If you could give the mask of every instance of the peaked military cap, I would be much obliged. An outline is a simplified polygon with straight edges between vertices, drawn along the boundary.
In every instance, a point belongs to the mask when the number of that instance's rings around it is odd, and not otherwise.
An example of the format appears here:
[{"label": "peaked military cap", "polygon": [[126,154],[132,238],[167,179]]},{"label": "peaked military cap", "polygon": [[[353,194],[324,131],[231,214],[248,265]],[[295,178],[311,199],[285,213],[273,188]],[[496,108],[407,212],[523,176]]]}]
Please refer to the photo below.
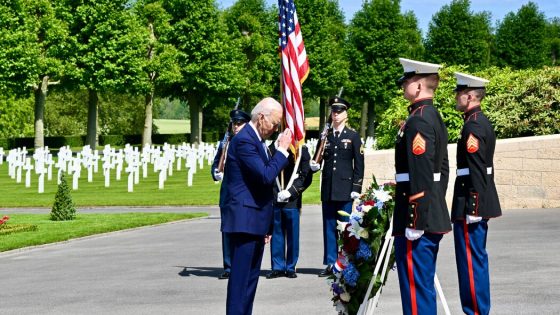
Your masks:
[{"label": "peaked military cap", "polygon": [[404,72],[402,76],[397,80],[397,85],[400,86],[409,78],[413,77],[415,75],[423,75],[436,74],[438,73],[438,69],[442,67],[441,65],[437,64],[430,63],[412,60],[411,59],[399,58],[399,60],[403,67]]},{"label": "peaked military cap", "polygon": [[341,112],[346,110],[350,108],[352,104],[342,98],[337,96],[330,98],[329,101],[329,106],[331,107],[331,111],[334,112]]},{"label": "peaked military cap", "polygon": [[232,121],[241,121],[246,123],[250,121],[251,119],[249,115],[241,110],[237,109],[233,109],[235,110],[230,111],[230,117]]},{"label": "peaked military cap", "polygon": [[469,88],[478,89],[484,89],[489,80],[459,72],[454,72],[455,76],[457,80],[457,84],[455,89],[453,90],[456,92]]}]

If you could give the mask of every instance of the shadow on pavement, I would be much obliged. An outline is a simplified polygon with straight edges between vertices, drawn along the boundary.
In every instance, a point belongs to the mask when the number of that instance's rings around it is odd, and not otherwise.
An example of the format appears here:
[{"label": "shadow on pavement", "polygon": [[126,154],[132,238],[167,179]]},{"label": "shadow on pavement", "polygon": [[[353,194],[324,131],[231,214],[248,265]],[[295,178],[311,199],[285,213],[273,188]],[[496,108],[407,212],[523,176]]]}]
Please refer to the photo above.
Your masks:
[{"label": "shadow on pavement", "polygon": [[223,268],[211,267],[194,267],[180,266],[176,266],[174,267],[181,268],[183,269],[178,273],[179,276],[184,277],[194,276],[203,277],[207,277],[218,278],[219,275],[223,272]]}]

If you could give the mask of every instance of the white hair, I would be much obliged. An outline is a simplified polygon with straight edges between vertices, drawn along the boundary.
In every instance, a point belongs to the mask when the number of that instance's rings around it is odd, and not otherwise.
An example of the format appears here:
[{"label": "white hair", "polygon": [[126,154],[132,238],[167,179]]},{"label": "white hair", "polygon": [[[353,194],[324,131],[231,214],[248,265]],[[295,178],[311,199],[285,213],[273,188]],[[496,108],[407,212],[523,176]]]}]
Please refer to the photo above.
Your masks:
[{"label": "white hair", "polygon": [[283,109],[281,104],[274,99],[270,97],[267,97],[262,100],[255,106],[251,112],[251,120],[254,122],[258,120],[259,114],[262,114],[268,117],[271,113],[275,112],[279,112],[282,113]]}]

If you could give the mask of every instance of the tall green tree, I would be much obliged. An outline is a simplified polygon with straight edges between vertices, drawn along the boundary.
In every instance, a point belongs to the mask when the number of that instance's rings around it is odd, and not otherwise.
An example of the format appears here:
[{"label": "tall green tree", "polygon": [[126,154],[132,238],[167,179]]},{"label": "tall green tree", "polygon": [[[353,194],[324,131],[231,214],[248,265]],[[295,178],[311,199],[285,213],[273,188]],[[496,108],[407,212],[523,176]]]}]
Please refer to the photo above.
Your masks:
[{"label": "tall green tree", "polygon": [[470,6],[470,0],[454,0],[449,4],[443,6],[438,12],[434,14],[430,23],[425,43],[426,55],[426,60],[437,63],[457,64],[470,66],[475,69],[481,69],[490,65],[490,49],[492,40],[490,22],[490,12],[472,13]]},{"label": "tall green tree", "polygon": [[547,62],[548,65],[555,66],[559,64],[560,52],[560,17],[556,17],[552,19],[547,23],[547,29],[545,33],[546,35],[546,43],[548,55]]},{"label": "tall green tree", "polygon": [[506,15],[503,21],[499,24],[497,28],[495,41],[496,45],[496,53],[497,64],[502,67],[509,66],[516,69],[535,68],[539,68],[543,66],[547,57],[546,43],[545,40],[546,22],[544,14],[538,10],[538,6],[534,2],[530,2],[524,5],[515,13],[511,12]]},{"label": "tall green tree", "polygon": [[64,5],[63,17],[70,27],[72,54],[69,58],[75,67],[72,75],[75,87],[82,87],[88,89],[88,114],[86,143],[95,148],[98,142],[98,105],[100,92],[142,93],[150,89],[144,71],[147,43],[149,38],[146,27],[141,25],[130,9],[127,0],[61,0]]},{"label": "tall green tree", "polygon": [[307,80],[303,83],[304,93],[304,99],[319,98],[320,128],[324,125],[327,102],[328,98],[335,95],[343,85],[348,89],[349,75],[349,62],[345,54],[346,27],[343,14],[336,0],[300,0],[296,3],[298,17],[309,62],[310,70]]},{"label": "tall green tree", "polygon": [[376,115],[383,111],[389,106],[390,100],[399,91],[394,81],[402,74],[402,68],[398,61],[398,57],[409,57],[416,54],[421,48],[419,31],[410,15],[402,15],[400,11],[400,0],[371,0],[363,3],[361,10],[356,13],[349,26],[348,53],[350,63],[350,77],[354,86],[353,96],[354,100],[367,103],[367,136],[374,136]]},{"label": "tall green tree", "polygon": [[57,17],[56,7],[49,0],[13,0],[0,4],[0,53],[0,88],[7,89],[17,95],[24,96],[32,90],[34,97],[34,143],[35,147],[44,147],[44,113],[48,90],[48,86],[57,85],[67,65],[65,57],[65,45],[68,35],[67,25]]},{"label": "tall green tree", "polygon": [[173,45],[167,43],[169,34],[172,30],[169,21],[172,17],[165,11],[160,0],[143,0],[136,3],[136,13],[142,24],[147,30],[148,39],[147,43],[145,61],[146,62],[144,75],[148,82],[148,90],[145,95],[144,127],[142,133],[142,145],[143,147],[152,143],[153,108],[154,104],[154,98],[158,89],[171,84],[180,80],[181,76],[180,70],[176,60],[178,52]]},{"label": "tall green tree", "polygon": [[243,78],[241,95],[241,108],[249,109],[259,100],[266,96],[272,96],[274,91],[278,91],[279,81],[279,60],[277,48],[278,43],[277,18],[277,11],[265,6],[264,0],[238,0],[235,4],[225,11],[224,17],[234,44],[241,52],[244,57],[241,69]]},{"label": "tall green tree", "polygon": [[223,17],[220,13],[214,0],[163,0],[163,6],[171,16],[170,23],[173,29],[170,35],[170,41],[178,50],[177,62],[181,69],[182,80],[173,87],[176,96],[188,101],[191,123],[191,143],[199,143],[202,139],[202,124],[203,108],[213,99],[222,96],[237,95],[242,88],[242,56],[227,33],[227,28]]}]

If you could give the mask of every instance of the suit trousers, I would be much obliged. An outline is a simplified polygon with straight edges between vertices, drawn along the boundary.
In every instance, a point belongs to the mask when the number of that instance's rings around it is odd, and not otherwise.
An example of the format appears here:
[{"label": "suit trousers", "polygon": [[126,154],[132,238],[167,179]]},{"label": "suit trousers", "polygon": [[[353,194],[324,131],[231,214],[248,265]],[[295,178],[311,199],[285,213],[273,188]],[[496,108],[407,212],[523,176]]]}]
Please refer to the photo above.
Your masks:
[{"label": "suit trousers", "polygon": [[272,270],[290,272],[295,272],[295,267],[299,257],[299,237],[300,211],[296,208],[290,208],[274,207],[274,221],[272,238],[271,243],[271,260]]},{"label": "suit trousers", "polygon": [[323,265],[334,265],[338,256],[338,249],[337,240],[338,236],[337,225],[337,220],[345,222],[348,222],[349,218],[338,214],[338,210],[342,210],[350,214],[352,210],[352,201],[331,201],[322,203],[323,229],[323,236],[324,248]]},{"label": "suit trousers", "polygon": [[232,260],[231,269],[231,274],[228,283],[227,291],[226,312],[227,315],[251,315],[260,271],[264,248],[264,235],[257,235],[242,233],[229,233]]},{"label": "suit trousers", "polygon": [[403,315],[437,315],[437,307],[436,292],[434,284],[434,280],[436,269],[436,263],[439,247],[439,243],[444,235],[438,234],[425,233],[422,237],[414,241],[410,241],[404,236],[396,236],[394,241],[395,257],[397,267],[401,297]]},{"label": "suit trousers", "polygon": [[490,287],[488,257],[486,249],[486,245],[488,228],[487,220],[483,220],[477,223],[468,224],[464,220],[454,222],[454,228],[455,252],[460,292],[460,296],[463,312],[468,315],[475,314],[485,315],[490,313]]}]

